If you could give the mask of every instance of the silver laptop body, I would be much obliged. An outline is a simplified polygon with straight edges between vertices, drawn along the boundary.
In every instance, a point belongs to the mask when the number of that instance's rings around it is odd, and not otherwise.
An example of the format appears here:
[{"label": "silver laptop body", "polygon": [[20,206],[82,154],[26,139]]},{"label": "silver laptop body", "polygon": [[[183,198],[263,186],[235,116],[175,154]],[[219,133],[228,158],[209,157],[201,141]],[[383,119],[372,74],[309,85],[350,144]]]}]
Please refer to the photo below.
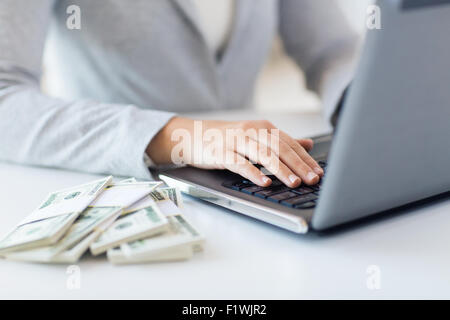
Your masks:
[{"label": "silver laptop body", "polygon": [[224,187],[224,182],[239,179],[238,176],[227,171],[207,171],[189,167],[159,172],[158,176],[169,185],[178,187],[185,193],[297,233],[305,233],[308,229],[323,230],[450,191],[450,41],[447,36],[450,31],[450,1],[438,0],[381,0],[377,3],[381,7],[382,29],[368,32],[356,75],[345,100],[331,148],[331,137],[318,137],[312,155],[319,160],[328,159],[328,165],[317,205],[314,209],[300,210],[291,208]]}]

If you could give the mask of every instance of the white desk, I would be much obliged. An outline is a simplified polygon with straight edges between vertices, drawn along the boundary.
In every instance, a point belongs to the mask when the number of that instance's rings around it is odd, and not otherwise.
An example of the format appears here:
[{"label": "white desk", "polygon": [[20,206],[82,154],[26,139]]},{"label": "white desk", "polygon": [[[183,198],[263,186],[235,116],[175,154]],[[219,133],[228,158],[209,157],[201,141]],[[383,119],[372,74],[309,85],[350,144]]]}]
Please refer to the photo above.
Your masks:
[{"label": "white desk", "polygon": [[[86,257],[78,264],[81,269],[81,289],[69,291],[66,287],[66,266],[19,263],[0,260],[0,298],[130,298],[193,299],[208,298],[241,299],[286,298],[290,299],[311,298],[450,298],[450,201],[444,201],[425,208],[418,208],[406,214],[394,216],[328,236],[313,234],[299,236],[237,214],[188,198],[186,202],[186,213],[206,236],[205,251],[187,262],[167,263],[117,267],[108,263],[105,257],[96,258]],[[4,234],[39,204],[48,192],[97,178],[91,175],[48,169],[25,167],[0,163],[0,234]],[[269,117],[272,121],[292,133],[295,127],[306,135],[328,129],[315,114],[301,118],[289,116],[290,122],[285,122],[279,117]],[[369,290],[366,284],[367,277],[366,270],[369,265],[377,265],[381,271],[381,289]]]}]

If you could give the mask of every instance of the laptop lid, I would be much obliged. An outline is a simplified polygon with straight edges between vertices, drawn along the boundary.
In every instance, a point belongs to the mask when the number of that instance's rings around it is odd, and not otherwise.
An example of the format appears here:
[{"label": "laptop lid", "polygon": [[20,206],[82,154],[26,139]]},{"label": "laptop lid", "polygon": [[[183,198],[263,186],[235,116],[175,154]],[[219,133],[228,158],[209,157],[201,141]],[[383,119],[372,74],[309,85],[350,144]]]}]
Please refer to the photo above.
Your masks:
[{"label": "laptop lid", "polygon": [[450,41],[448,37],[450,30],[450,1],[416,0],[383,0],[378,2],[381,12],[381,29],[369,30],[355,78],[344,105],[330,154],[328,170],[325,178],[320,200],[312,221],[313,228],[320,230],[445,192],[450,191]]}]

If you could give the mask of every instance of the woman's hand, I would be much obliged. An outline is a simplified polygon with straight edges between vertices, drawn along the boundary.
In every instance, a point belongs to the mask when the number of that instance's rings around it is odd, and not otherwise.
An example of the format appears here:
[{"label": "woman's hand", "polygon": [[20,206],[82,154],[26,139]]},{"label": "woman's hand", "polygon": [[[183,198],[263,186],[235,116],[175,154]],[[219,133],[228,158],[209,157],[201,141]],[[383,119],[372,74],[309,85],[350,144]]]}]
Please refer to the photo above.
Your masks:
[{"label": "woman's hand", "polygon": [[297,187],[303,182],[310,185],[317,183],[323,175],[323,170],[307,152],[313,147],[313,141],[309,139],[296,140],[277,128],[267,121],[199,121],[185,118],[175,117],[151,140],[146,152],[155,164],[181,163],[205,169],[227,169],[240,175],[250,180],[257,185],[265,187],[271,185],[271,179],[261,172],[253,163],[259,163],[289,187]]}]

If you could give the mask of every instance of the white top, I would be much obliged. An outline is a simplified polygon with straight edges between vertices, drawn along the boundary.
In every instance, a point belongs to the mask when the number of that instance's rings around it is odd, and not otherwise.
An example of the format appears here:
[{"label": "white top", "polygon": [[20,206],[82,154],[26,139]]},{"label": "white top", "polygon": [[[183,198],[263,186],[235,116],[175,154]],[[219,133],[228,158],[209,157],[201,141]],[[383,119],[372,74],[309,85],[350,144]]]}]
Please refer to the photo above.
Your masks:
[{"label": "white top", "polygon": [[235,0],[193,0],[197,10],[199,21],[201,27],[206,41],[209,47],[214,53],[218,53],[226,46],[232,31],[233,20],[234,14]]}]

